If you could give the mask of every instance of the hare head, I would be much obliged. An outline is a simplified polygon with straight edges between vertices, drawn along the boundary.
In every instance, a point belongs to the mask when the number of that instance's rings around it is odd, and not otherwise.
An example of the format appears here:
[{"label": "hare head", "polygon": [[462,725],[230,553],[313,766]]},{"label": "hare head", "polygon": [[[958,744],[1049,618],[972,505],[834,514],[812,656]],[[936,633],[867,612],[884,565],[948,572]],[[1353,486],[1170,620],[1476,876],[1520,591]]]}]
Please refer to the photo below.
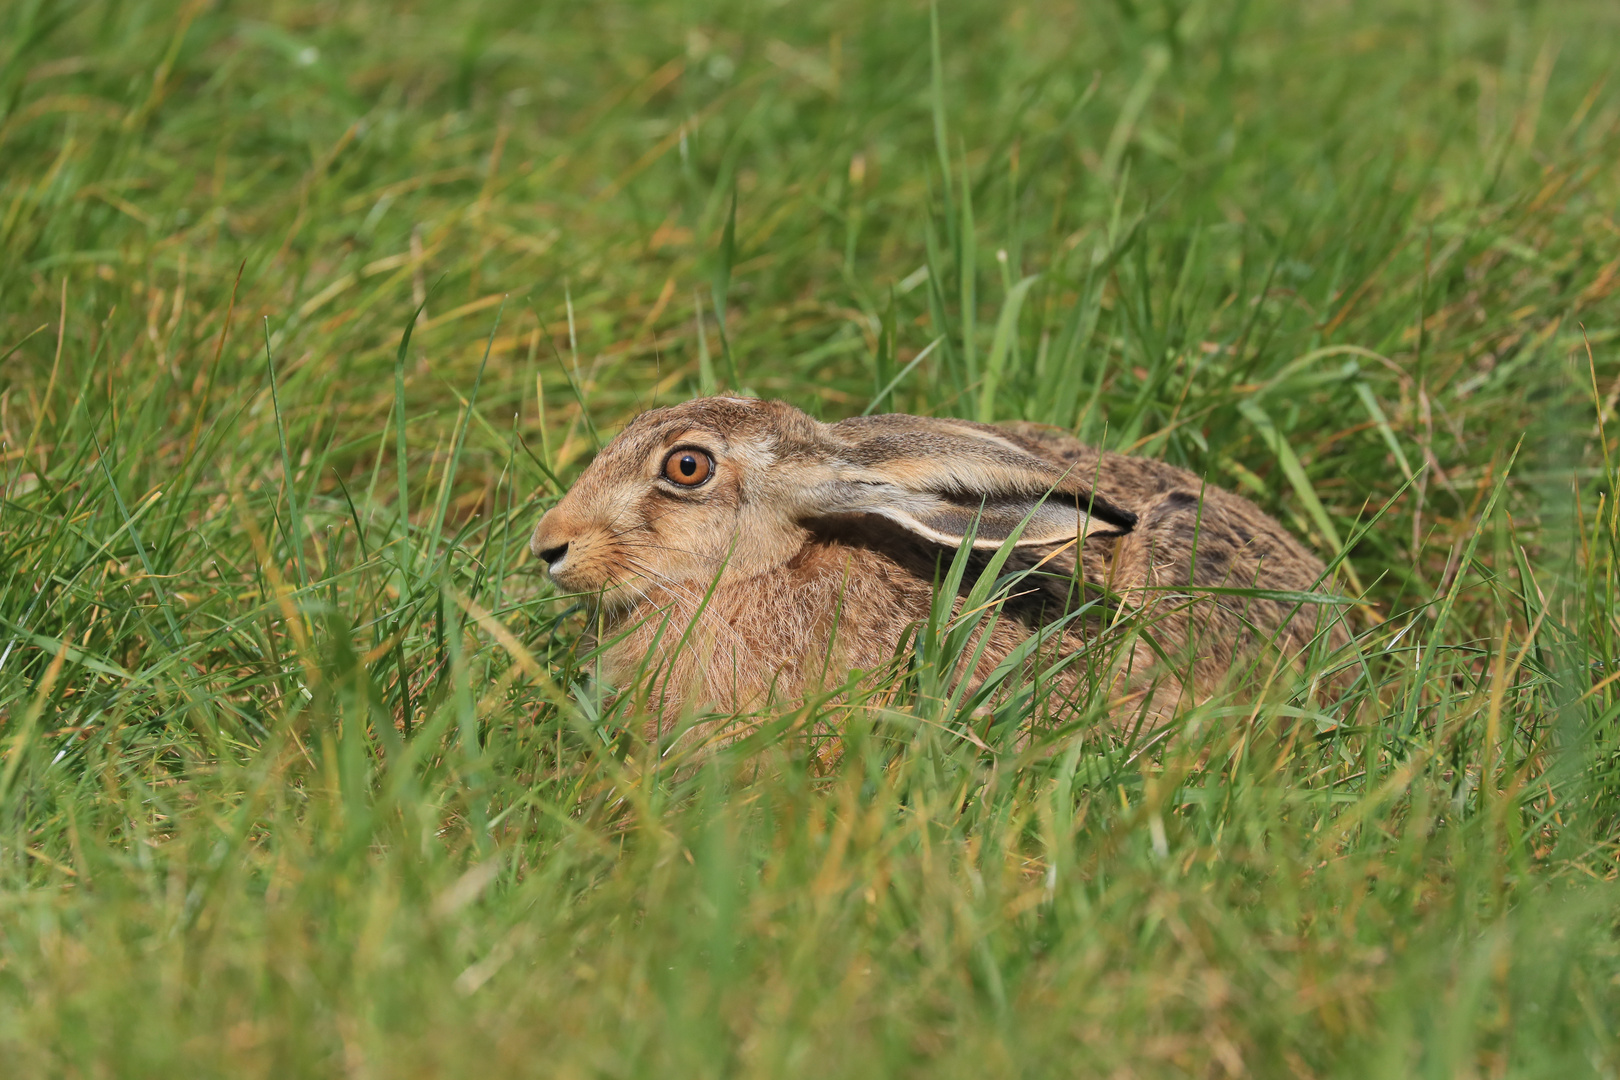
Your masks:
[{"label": "hare head", "polygon": [[970,541],[977,548],[997,548],[1018,531],[1017,546],[1060,545],[1100,531],[1126,533],[1136,515],[1095,495],[1084,476],[1032,454],[994,428],[967,422],[896,415],[861,417],[826,425],[781,402],[719,396],[651,411],[636,418],[604,448],[564,497],[541,518],[530,548],[562,589],[599,596],[605,611],[620,612],[673,593],[703,592],[713,582],[742,580],[793,563],[820,522],[880,519],[923,543],[953,548]]}]

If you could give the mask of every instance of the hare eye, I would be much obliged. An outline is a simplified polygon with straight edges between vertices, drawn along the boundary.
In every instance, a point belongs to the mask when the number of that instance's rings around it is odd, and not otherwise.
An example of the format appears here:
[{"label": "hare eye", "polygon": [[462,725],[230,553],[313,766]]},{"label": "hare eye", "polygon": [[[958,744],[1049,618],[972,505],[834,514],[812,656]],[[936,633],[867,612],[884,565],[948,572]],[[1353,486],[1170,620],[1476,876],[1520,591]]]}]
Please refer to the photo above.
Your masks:
[{"label": "hare eye", "polygon": [[676,484],[685,487],[696,487],[707,481],[713,473],[713,462],[709,455],[701,451],[689,449],[675,450],[666,459],[663,466],[663,477]]}]

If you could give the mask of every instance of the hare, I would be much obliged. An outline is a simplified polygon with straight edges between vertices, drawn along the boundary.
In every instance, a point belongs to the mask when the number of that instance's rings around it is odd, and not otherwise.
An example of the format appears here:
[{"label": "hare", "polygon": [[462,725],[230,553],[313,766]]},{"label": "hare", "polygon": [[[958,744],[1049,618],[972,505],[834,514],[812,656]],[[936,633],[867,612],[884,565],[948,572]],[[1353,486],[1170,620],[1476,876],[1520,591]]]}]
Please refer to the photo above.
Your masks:
[{"label": "hare", "polygon": [[655,718],[675,705],[738,710],[802,697],[855,671],[881,669],[930,610],[942,569],[970,535],[973,553],[993,551],[1015,536],[1012,565],[1046,562],[990,626],[973,678],[982,678],[1042,624],[1087,598],[1108,597],[1089,622],[1073,621],[1062,630],[1062,648],[1081,651],[1134,614],[1152,624],[1119,652],[1113,716],[1156,724],[1219,687],[1237,663],[1271,643],[1286,658],[1298,657],[1321,632],[1336,646],[1346,635],[1313,604],[1217,590],[1228,588],[1300,593],[1319,587],[1324,564],[1252,503],[1163,462],[1092,450],[1063,432],[1028,424],[991,425],[890,413],[825,424],[782,402],[717,396],[643,413],[608,444],[536,528],[529,547],[559,587],[590,596],[607,638],[606,675],[614,682],[651,672]]}]

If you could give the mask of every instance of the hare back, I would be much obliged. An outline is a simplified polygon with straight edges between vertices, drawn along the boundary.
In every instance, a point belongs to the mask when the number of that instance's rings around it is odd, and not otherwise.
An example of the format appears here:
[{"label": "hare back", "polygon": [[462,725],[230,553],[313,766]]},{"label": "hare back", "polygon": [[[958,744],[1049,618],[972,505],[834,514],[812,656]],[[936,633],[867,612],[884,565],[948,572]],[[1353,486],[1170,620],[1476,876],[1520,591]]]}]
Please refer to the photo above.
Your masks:
[{"label": "hare back", "polygon": [[1102,495],[1138,515],[1137,528],[1116,542],[1110,586],[1159,628],[1159,636],[1178,643],[1189,654],[1199,691],[1208,691],[1228,675],[1231,663],[1269,640],[1283,655],[1296,656],[1324,633],[1330,649],[1346,644],[1348,632],[1327,606],[1239,595],[1177,591],[1187,589],[1261,589],[1273,592],[1307,593],[1323,589],[1324,564],[1278,522],[1248,500],[1163,461],[1099,451],[1058,430],[1027,423],[1005,424],[1002,429],[1031,452],[1077,472]]}]

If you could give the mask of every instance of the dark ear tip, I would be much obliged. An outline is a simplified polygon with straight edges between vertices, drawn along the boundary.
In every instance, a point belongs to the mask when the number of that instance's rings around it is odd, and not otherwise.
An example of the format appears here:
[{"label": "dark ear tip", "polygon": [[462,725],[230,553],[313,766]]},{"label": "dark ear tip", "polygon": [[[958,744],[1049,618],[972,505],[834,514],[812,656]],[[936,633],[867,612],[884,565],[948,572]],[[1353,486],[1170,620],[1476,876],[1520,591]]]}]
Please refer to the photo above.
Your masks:
[{"label": "dark ear tip", "polygon": [[1129,532],[1139,523],[1138,515],[1131,511],[1117,506],[1095,494],[1082,494],[1079,498],[1079,505],[1091,518],[1114,526],[1121,532]]}]

